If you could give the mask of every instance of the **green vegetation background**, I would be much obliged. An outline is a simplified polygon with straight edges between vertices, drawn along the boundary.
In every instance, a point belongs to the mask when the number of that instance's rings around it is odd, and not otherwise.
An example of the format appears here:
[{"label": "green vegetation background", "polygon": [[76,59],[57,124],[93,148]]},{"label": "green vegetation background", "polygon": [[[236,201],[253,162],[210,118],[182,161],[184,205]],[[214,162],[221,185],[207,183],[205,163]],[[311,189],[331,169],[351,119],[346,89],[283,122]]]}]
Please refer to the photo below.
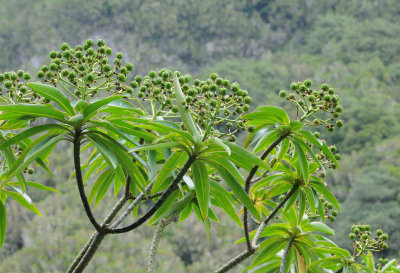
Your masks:
[{"label": "green vegetation background", "polygon": [[[136,73],[141,74],[148,70],[166,67],[188,71],[199,76],[215,72],[238,82],[248,90],[256,104],[283,105],[277,94],[279,90],[287,88],[292,81],[311,79],[316,85],[327,81],[340,93],[345,109],[343,116],[346,125],[333,134],[325,135],[331,143],[336,143],[343,156],[342,163],[343,171],[329,176],[328,181],[342,203],[342,212],[332,225],[337,233],[334,239],[342,246],[350,247],[347,238],[350,226],[355,223],[370,223],[373,229],[383,228],[391,238],[389,248],[382,256],[400,258],[400,114],[400,1],[394,0],[250,0],[170,0],[156,1],[134,0],[104,0],[92,1],[70,0],[3,0],[0,4],[0,72],[21,69],[33,71],[48,61],[47,53],[65,41],[75,46],[88,38],[103,38],[117,51],[122,51],[129,61],[134,62]],[[64,272],[90,234],[92,229],[82,210],[73,181],[66,182],[72,170],[71,148],[65,143],[51,161],[56,177],[48,177],[38,171],[31,179],[58,188],[63,195],[34,192],[34,198],[43,216],[37,217],[16,205],[9,206],[9,219],[6,242],[0,253],[0,272]],[[240,250],[241,246],[231,246],[242,234],[236,225],[222,216],[220,224],[215,224],[209,242],[202,226],[193,217],[185,224],[169,226],[159,248],[159,272],[210,272]],[[87,272],[145,272],[146,258],[154,227],[145,226],[131,234],[107,238]],[[101,216],[107,204],[94,210]]]}]

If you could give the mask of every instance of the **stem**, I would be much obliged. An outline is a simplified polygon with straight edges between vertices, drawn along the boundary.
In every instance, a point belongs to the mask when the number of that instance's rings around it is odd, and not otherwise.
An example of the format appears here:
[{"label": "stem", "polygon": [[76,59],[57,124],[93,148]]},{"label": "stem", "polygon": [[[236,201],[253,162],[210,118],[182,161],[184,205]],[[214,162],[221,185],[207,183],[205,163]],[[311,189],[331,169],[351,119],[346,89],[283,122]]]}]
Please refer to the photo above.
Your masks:
[{"label": "stem", "polygon": [[74,154],[73,152],[74,159],[75,175],[79,192],[81,200],[83,204],[86,213],[90,221],[97,231],[101,231],[101,227],[95,219],[92,212],[86,196],[84,188],[81,168],[80,157],[80,141],[81,131],[76,131],[75,134],[73,142],[74,148],[73,146]]},{"label": "stem", "polygon": [[214,273],[220,273],[225,272],[229,270],[252,255],[258,249],[259,245],[257,245],[257,242],[262,232],[269,222],[275,216],[279,210],[296,191],[299,188],[300,184],[298,183],[293,186],[293,187],[286,197],[285,197],[271,213],[266,220],[263,221],[257,230],[255,235],[251,244],[251,249],[248,249],[240,254],[240,255],[234,258],[220,268]]},{"label": "stem", "polygon": [[191,155],[185,164],[174,179],[169,186],[163,193],[154,205],[141,217],[131,224],[127,226],[120,228],[111,229],[109,228],[105,228],[105,232],[113,234],[122,233],[128,232],[140,226],[152,216],[161,206],[171,194],[175,189],[175,187],[180,181],[189,169],[192,164],[196,159],[196,155]]},{"label": "stem", "polygon": [[[244,232],[246,240],[246,242],[248,250],[252,250],[252,245],[250,239],[249,233],[248,216],[248,211],[246,207],[244,207],[243,222]],[[264,160],[269,154],[283,139],[287,137],[288,134],[283,134],[285,135],[282,135],[272,143],[262,155],[259,159]],[[245,189],[246,193],[249,193],[250,188],[252,180],[254,176],[259,168],[259,166],[255,165],[250,172],[245,182]]]},{"label": "stem", "polygon": [[226,272],[234,267],[252,255],[254,252],[251,251],[247,249],[231,260],[214,272],[215,273],[222,273]]},{"label": "stem", "polygon": [[285,271],[285,267],[288,253],[292,243],[293,243],[294,239],[294,236],[290,237],[283,254],[281,263],[280,268],[280,273],[284,273]]},{"label": "stem", "polygon": [[[67,273],[78,272],[76,268],[80,264],[83,259],[88,260],[87,264],[93,256],[95,251],[93,252],[93,245],[97,242],[97,249],[99,245],[98,240],[100,233],[97,231],[92,234],[92,235],[89,240],[82,249],[78,255],[70,266],[67,272]],[[116,204],[103,221],[101,225],[102,226],[108,225],[113,219],[127,201],[129,199],[125,196],[123,196]],[[90,252],[94,253],[92,254],[90,258],[86,255]]]},{"label": "stem", "polygon": [[158,224],[156,228],[150,249],[149,253],[148,264],[148,273],[154,273],[155,269],[155,265],[154,264],[159,242],[161,238],[163,230],[164,230],[167,225],[171,223],[174,218],[173,216],[168,219],[161,219]]}]

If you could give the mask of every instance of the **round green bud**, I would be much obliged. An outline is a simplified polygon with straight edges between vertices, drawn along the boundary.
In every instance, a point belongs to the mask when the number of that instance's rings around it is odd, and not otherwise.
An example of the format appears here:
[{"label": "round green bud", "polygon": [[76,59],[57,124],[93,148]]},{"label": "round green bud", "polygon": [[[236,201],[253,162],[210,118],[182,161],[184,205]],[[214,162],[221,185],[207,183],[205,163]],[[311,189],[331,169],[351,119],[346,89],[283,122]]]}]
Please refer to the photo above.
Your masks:
[{"label": "round green bud", "polygon": [[329,209],[332,209],[333,208],[333,204],[329,203],[325,206]]},{"label": "round green bud", "polygon": [[103,39],[99,39],[97,42],[97,46],[101,47],[105,45],[105,41]]},{"label": "round green bud", "polygon": [[234,125],[230,122],[228,122],[229,123],[226,123],[225,127],[227,128],[225,129],[229,129],[228,130],[232,128],[233,126]]},{"label": "round green bud", "polygon": [[287,94],[288,93],[284,90],[282,90],[279,92],[279,96],[283,98],[285,98]]},{"label": "round green bud", "polygon": [[252,133],[256,130],[255,129],[253,126],[249,126],[251,127],[248,127],[248,131],[251,133]]},{"label": "round green bud", "polygon": [[237,93],[239,90],[240,89],[238,84],[237,83],[233,83],[235,84],[232,84],[231,89],[233,93]]},{"label": "round green bud", "polygon": [[301,92],[305,92],[307,89],[308,88],[304,85],[302,83],[299,87],[299,91]]},{"label": "round green bud", "polygon": [[137,95],[139,97],[137,98],[142,98],[144,95],[144,93],[139,91]]},{"label": "round green bud", "polygon": [[173,113],[177,113],[179,111],[177,106],[173,106],[171,109],[171,110]]},{"label": "round green bud", "polygon": [[134,69],[134,65],[131,63],[127,63],[125,66],[128,71],[132,71]]},{"label": "round green bud", "polygon": [[5,78],[3,74],[0,74],[0,82],[3,82]]},{"label": "round green bud", "polygon": [[247,95],[244,99],[244,101],[247,105],[248,104],[252,103],[252,98],[248,96]]},{"label": "round green bud", "polygon": [[46,78],[51,79],[53,77],[53,73],[49,71],[47,73],[46,71],[46,75],[45,73]]},{"label": "round green bud", "polygon": [[208,85],[204,85],[201,87],[202,91],[203,92],[207,92],[209,90],[209,86]]},{"label": "round green bud", "polygon": [[331,212],[332,216],[336,217],[338,215],[338,211],[334,210]]},{"label": "round green bud", "polygon": [[317,131],[313,133],[316,138],[320,138],[320,132]]},{"label": "round green bud", "polygon": [[125,82],[126,80],[126,76],[124,74],[120,73],[119,75],[118,73],[118,80],[121,82]]},{"label": "round green bud", "polygon": [[52,50],[49,54],[49,56],[51,59],[55,59],[57,56],[57,52],[53,50],[53,52]]},{"label": "round green bud", "polygon": [[222,96],[224,96],[228,93],[228,89],[224,87],[223,87],[219,89],[219,94]]},{"label": "round green bud", "polygon": [[244,112],[248,112],[250,110],[250,106],[248,104],[244,104],[243,106],[243,110]]},{"label": "round green bud", "polygon": [[69,73],[70,72],[66,69],[62,70],[61,74],[63,77],[67,77]]},{"label": "round green bud", "polygon": [[337,118],[341,115],[337,112],[333,112],[332,115],[333,118]]},{"label": "round green bud", "polygon": [[332,153],[335,153],[337,151],[337,147],[334,145],[330,146],[329,148]]},{"label": "round green bud", "polygon": [[44,72],[43,71],[39,71],[37,74],[37,78],[43,78],[44,76]]},{"label": "round green bud", "polygon": [[75,57],[79,59],[81,59],[83,56],[83,52],[81,51],[76,51],[75,53]]},{"label": "round green bud", "polygon": [[217,101],[213,99],[211,100],[210,100],[209,104],[210,102],[210,106],[215,107],[217,105]]},{"label": "round green bud", "polygon": [[216,84],[218,85],[222,85],[223,80],[221,78],[217,78],[215,81]]},{"label": "round green bud", "polygon": [[106,53],[106,48],[104,47],[100,47],[98,51],[99,51],[99,53],[103,55],[104,54]]},{"label": "round green bud", "polygon": [[142,80],[142,77],[140,75],[136,75],[138,76],[135,76],[134,80],[140,84]]},{"label": "round green bud", "polygon": [[31,75],[28,73],[24,73],[23,76],[24,80],[27,81],[31,79]]},{"label": "round green bud", "polygon": [[326,129],[330,132],[333,132],[334,131],[334,127],[332,126],[331,126]]},{"label": "round green bud", "polygon": [[70,59],[71,55],[71,52],[68,50],[67,50],[63,52],[63,57],[66,59]]},{"label": "round green bud", "polygon": [[95,54],[95,50],[93,48],[89,48],[87,51],[87,53],[89,56],[93,56]]},{"label": "round green bud", "polygon": [[151,71],[147,74],[151,77],[149,78],[154,78],[158,75],[157,74],[155,71]]},{"label": "round green bud", "polygon": [[210,86],[210,90],[214,92],[216,91],[218,87],[217,86],[216,84],[211,84]]},{"label": "round green bud", "polygon": [[304,101],[303,100],[299,100],[298,103],[301,107],[302,106],[304,105]]},{"label": "round green bud", "polygon": [[16,73],[12,72],[11,74],[10,72],[10,78],[12,81],[16,81],[18,79],[18,75]]},{"label": "round green bud", "polygon": [[336,155],[335,153],[335,158],[336,160],[340,160],[342,157],[338,152]]},{"label": "round green bud", "polygon": [[34,173],[34,169],[30,167],[31,168],[27,168],[27,173],[31,175]]},{"label": "round green bud", "polygon": [[168,90],[170,90],[172,87],[172,83],[170,82],[166,82],[164,85],[164,87]]},{"label": "round green bud", "polygon": [[103,66],[102,69],[105,73],[106,73],[110,72],[112,68],[111,65],[107,64]]},{"label": "round green bud", "polygon": [[138,87],[138,83],[136,81],[132,81],[131,84],[130,84],[132,88],[137,88]]},{"label": "round green bud", "polygon": [[74,71],[70,71],[68,75],[68,78],[72,80],[76,78],[76,73]]},{"label": "round green bud", "polygon": [[127,75],[129,72],[127,68],[126,67],[122,67],[120,70],[121,73],[125,75]]},{"label": "round green bud", "polygon": [[321,90],[326,91],[330,90],[329,89],[329,85],[325,83],[321,85]]},{"label": "round green bud", "polygon": [[196,79],[194,81],[194,85],[197,86],[201,85],[200,84],[200,80]]},{"label": "round green bud", "polygon": [[194,96],[196,94],[196,90],[193,88],[192,88],[188,90],[187,93],[189,96]]},{"label": "round green bud", "polygon": [[50,70],[55,71],[58,69],[58,65],[54,63],[51,63],[49,66]]},{"label": "round green bud", "polygon": [[70,49],[70,48],[69,44],[64,42],[63,44],[62,42],[61,49],[63,51]]},{"label": "round green bud", "polygon": [[378,264],[379,263],[383,264],[384,263],[384,259],[383,258],[379,258],[378,260]]},{"label": "round green bud", "polygon": [[365,241],[365,240],[369,239],[369,235],[367,233],[363,233],[361,236],[361,239]]},{"label": "round green bud", "polygon": [[333,95],[335,92],[333,88],[329,88],[328,90],[328,94],[331,95]]},{"label": "round green bud", "polygon": [[326,102],[330,102],[331,100],[331,96],[327,95],[326,94],[323,98],[324,101]]},{"label": "round green bud", "polygon": [[236,106],[235,112],[238,114],[244,113],[242,112],[244,111],[242,107],[238,106],[237,108]]},{"label": "round green bud", "polygon": [[289,95],[288,98],[289,99],[294,100],[295,99],[295,95],[293,93]]},{"label": "round green bud", "polygon": [[85,65],[81,64],[79,65],[78,66],[78,70],[82,72],[86,70],[86,69]]},{"label": "round green bud", "polygon": [[335,220],[335,217],[333,216],[332,216],[328,219],[332,222],[336,221]]},{"label": "round green bud", "polygon": [[112,55],[113,52],[111,48],[107,48],[106,51],[107,56],[108,55]]},{"label": "round green bud", "polygon": [[228,138],[229,142],[235,142],[236,140],[236,136],[234,135],[229,136],[229,140]]},{"label": "round green bud", "polygon": [[310,102],[314,102],[315,100],[315,96],[313,95],[308,95],[307,97]]},{"label": "round green bud", "polygon": [[88,73],[90,74],[87,74],[85,78],[87,79],[85,80],[89,83],[92,83],[93,82],[95,78],[93,74],[92,73]]},{"label": "round green bud", "polygon": [[290,86],[290,88],[293,92],[294,91],[296,90],[298,85],[296,83],[292,83]]},{"label": "round green bud", "polygon": [[350,233],[349,236],[350,241],[351,240],[355,240],[356,236],[354,233]]},{"label": "round green bud", "polygon": [[27,87],[25,86],[21,86],[19,89],[21,93],[25,94],[27,91]]},{"label": "round green bud", "polygon": [[[123,54],[121,52],[117,52],[119,53],[116,53],[116,58],[118,59],[122,59],[123,58]],[[155,76],[154,75],[154,77],[155,77]]]},{"label": "round green bud", "polygon": [[384,241],[388,240],[388,235],[387,234],[383,234],[380,236],[380,240],[381,239]]},{"label": "round green bud", "polygon": [[185,85],[182,85],[182,90],[185,91],[189,90],[189,86],[187,84],[183,84]]},{"label": "round green bud", "polygon": [[168,71],[164,71],[162,74],[163,79],[167,79],[170,78],[170,73]]},{"label": "round green bud", "polygon": [[90,47],[94,45],[94,41],[92,39],[88,39],[86,42],[86,44]]},{"label": "round green bud", "polygon": [[311,80],[308,79],[304,81],[304,85],[308,88],[311,87],[312,83]]},{"label": "round green bud", "polygon": [[3,83],[5,88],[10,89],[12,87],[12,83],[10,81],[6,81]]},{"label": "round green bud", "polygon": [[356,227],[353,229],[352,230],[355,234],[359,234],[360,233],[360,229],[357,227]]},{"label": "round green bud", "polygon": [[389,262],[389,260],[390,259],[387,258],[383,259],[383,263],[385,263],[385,264]]},{"label": "round green bud", "polygon": [[18,70],[17,72],[17,76],[21,78],[22,76],[23,78],[24,72],[23,70],[22,70]]},{"label": "round green bud", "polygon": [[45,72],[49,70],[47,69],[49,69],[47,65],[44,65],[41,67],[41,71]]},{"label": "round green bud", "polygon": [[219,76],[215,73],[212,73],[210,77],[214,82],[218,77]]},{"label": "round green bud", "polygon": [[103,65],[104,65],[108,64],[109,60],[108,58],[105,58],[101,59],[102,66]]},{"label": "round green bud", "polygon": [[222,86],[223,85],[226,87],[230,86],[230,81],[228,80],[223,80],[222,82]]},{"label": "round green bud", "polygon": [[88,106],[88,102],[84,100],[79,100],[75,106],[75,108],[78,112],[83,113],[84,109]]},{"label": "round green bud", "polygon": [[379,229],[377,230],[376,231],[376,235],[379,236],[383,235],[383,231]]},{"label": "round green bud", "polygon": [[343,121],[341,120],[337,120],[336,123],[337,127],[339,128],[343,127]]},{"label": "round green bud", "polygon": [[185,75],[184,78],[184,82],[187,83],[191,81],[192,79],[193,78],[189,75]]},{"label": "round green bud", "polygon": [[387,243],[383,243],[382,245],[382,249],[385,249],[383,250],[388,249],[388,244]]}]

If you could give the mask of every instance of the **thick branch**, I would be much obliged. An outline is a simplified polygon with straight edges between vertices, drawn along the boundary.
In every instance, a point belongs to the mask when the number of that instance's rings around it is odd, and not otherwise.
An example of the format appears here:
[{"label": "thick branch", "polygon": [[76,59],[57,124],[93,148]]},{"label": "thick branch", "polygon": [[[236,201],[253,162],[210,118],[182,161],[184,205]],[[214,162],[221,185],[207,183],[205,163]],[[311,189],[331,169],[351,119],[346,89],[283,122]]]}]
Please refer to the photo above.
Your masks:
[{"label": "thick branch", "polygon": [[163,230],[165,229],[165,227],[173,221],[174,217],[170,217],[169,219],[161,219],[158,224],[156,228],[150,249],[149,253],[148,264],[148,273],[154,273],[155,269],[155,259],[158,247],[159,242],[161,238]]},{"label": "thick branch", "polygon": [[105,232],[114,234],[119,233],[123,233],[128,232],[140,226],[146,221],[157,211],[170,195],[174,190],[177,184],[178,184],[189,169],[192,164],[195,160],[196,156],[192,155],[190,157],[166,190],[163,193],[154,205],[141,217],[131,224],[125,227],[112,229],[113,228],[105,228]]},{"label": "thick branch", "polygon": [[261,234],[264,229],[273,218],[284,205],[292,195],[296,192],[300,185],[298,182],[297,184],[295,184],[287,195],[261,224],[257,230],[252,242],[251,243],[251,248],[243,252],[238,256],[234,258],[219,269],[214,273],[221,273],[226,272],[255,253],[255,252],[258,248],[257,242]]},{"label": "thick branch", "polygon": [[[244,233],[245,235],[247,247],[251,251],[252,247],[249,234],[248,215],[248,211],[246,207],[244,207],[243,222]],[[263,160],[269,155],[272,151],[283,139],[287,137],[287,134],[284,134],[274,141],[261,156],[260,159]],[[245,185],[245,189],[246,193],[249,193],[250,188],[252,180],[254,176],[259,168],[259,166],[255,165],[250,172],[246,180]]]},{"label": "thick branch", "polygon": [[293,243],[294,239],[294,236],[292,236],[290,237],[283,254],[280,267],[280,273],[284,273],[285,271],[285,267],[288,253],[292,243]]},{"label": "thick branch", "polygon": [[94,217],[87,199],[84,188],[81,168],[80,157],[80,141],[81,131],[76,131],[73,143],[73,153],[74,159],[75,175],[79,192],[81,200],[88,218],[97,231],[101,231],[101,227],[98,223]]}]

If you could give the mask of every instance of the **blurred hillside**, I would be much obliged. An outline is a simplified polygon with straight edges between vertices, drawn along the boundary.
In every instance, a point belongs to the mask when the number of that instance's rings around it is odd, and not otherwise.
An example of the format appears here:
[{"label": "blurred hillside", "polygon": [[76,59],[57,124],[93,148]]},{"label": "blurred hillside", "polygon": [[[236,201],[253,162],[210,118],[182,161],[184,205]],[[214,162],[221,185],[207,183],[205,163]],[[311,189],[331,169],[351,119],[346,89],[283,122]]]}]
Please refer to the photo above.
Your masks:
[{"label": "blurred hillside", "polygon": [[[316,86],[326,81],[340,93],[345,110],[343,114],[345,126],[332,134],[323,133],[329,143],[335,143],[343,155],[342,171],[330,175],[328,180],[342,203],[342,212],[332,224],[337,233],[335,239],[340,245],[348,247],[347,235],[352,224],[369,223],[373,229],[382,228],[390,235],[389,249],[382,255],[392,257],[400,257],[400,147],[400,0],[250,0],[201,0],[170,0],[156,1],[134,0],[100,0],[96,1],[64,0],[2,0],[0,4],[0,72],[21,69],[33,71],[49,61],[47,53],[65,41],[74,46],[89,38],[103,38],[117,51],[122,51],[128,60],[135,64],[135,73],[142,74],[151,69],[167,68],[186,70],[199,77],[215,72],[241,84],[258,104],[284,105],[277,95],[279,89],[287,89],[292,81],[311,79]],[[33,193],[43,217],[39,218],[15,206],[10,207],[6,244],[0,252],[0,272],[63,272],[89,236],[91,228],[79,204],[77,192],[73,182],[66,182],[72,170],[72,163],[66,158],[64,150],[71,149],[66,143],[52,161],[56,177],[50,178],[39,172],[31,178],[61,190],[62,195]],[[214,224],[210,242],[205,241],[205,229],[194,219],[183,225],[170,225],[161,244],[159,256],[159,272],[208,272],[240,250],[231,246],[242,234],[234,222],[222,218],[220,224]],[[107,239],[87,272],[144,272],[145,260],[152,235],[151,230],[145,227],[126,237],[116,236]],[[94,210],[100,215],[103,209],[99,207]],[[132,261],[126,266],[125,259]]]}]

